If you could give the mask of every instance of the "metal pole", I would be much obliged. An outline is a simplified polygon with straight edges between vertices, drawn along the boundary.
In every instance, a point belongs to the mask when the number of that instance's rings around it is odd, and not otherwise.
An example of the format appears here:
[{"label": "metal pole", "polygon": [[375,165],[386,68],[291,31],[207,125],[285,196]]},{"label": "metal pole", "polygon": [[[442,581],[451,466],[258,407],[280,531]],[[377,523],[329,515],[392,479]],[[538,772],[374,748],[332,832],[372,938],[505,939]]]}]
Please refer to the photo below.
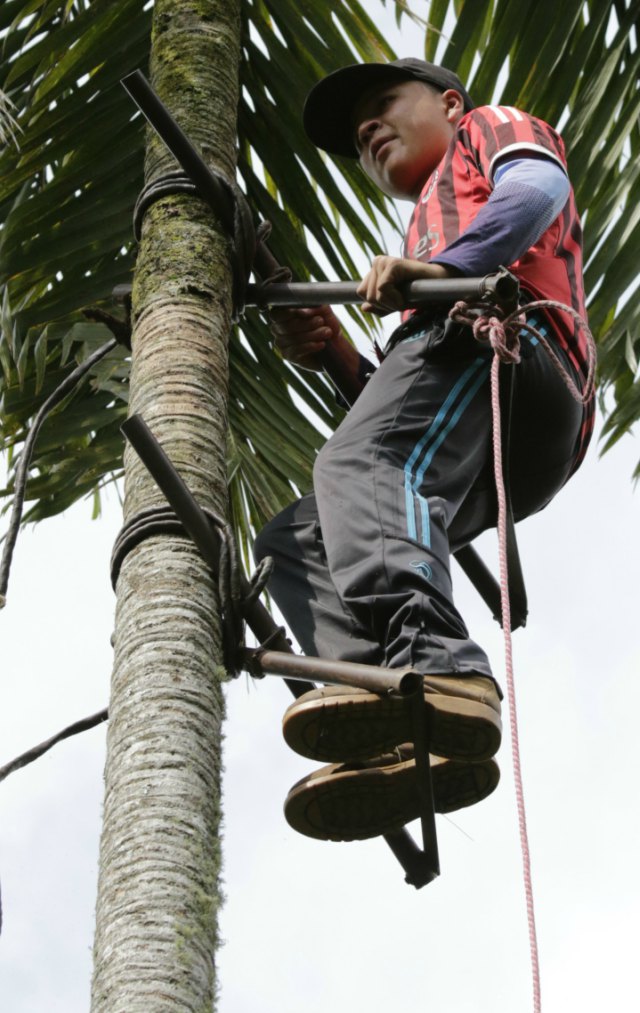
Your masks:
[{"label": "metal pole", "polygon": [[[134,448],[196,545],[207,564],[215,574],[218,570],[219,556],[218,539],[212,534],[210,522],[159,443],[155,438],[140,415],[135,414],[123,423],[121,430]],[[263,604],[257,600],[250,603],[246,609],[245,618],[259,641],[263,643],[268,641],[270,646],[281,652],[293,653],[283,629],[278,627]],[[296,680],[285,680],[296,698],[315,687],[314,685]]]},{"label": "metal pole", "polygon": [[412,668],[390,669],[344,661],[323,659],[269,650],[246,649],[245,653],[249,670],[257,667],[262,673],[307,678],[330,684],[354,686],[376,693],[395,692],[405,696],[423,692],[423,676]]},{"label": "metal pole", "polygon": [[[136,70],[120,80],[122,85],[197,188],[201,197],[211,206],[229,236],[234,236],[234,209],[228,193],[190,140],[180,127],[140,70]],[[254,272],[258,278],[272,276],[280,266],[264,243],[259,243],[255,252]]]},{"label": "metal pole", "polygon": [[[505,303],[517,298],[519,289],[517,279],[508,272],[501,271],[484,277],[472,278],[422,280],[409,283],[403,289],[406,308],[413,308],[446,303],[451,304],[457,299],[475,300],[493,298]],[[304,307],[328,304],[333,305],[359,304],[364,300],[357,293],[358,281],[322,281],[316,282],[277,283],[265,285],[249,284],[246,291],[246,305],[264,308],[272,306],[291,307]],[[120,302],[131,293],[131,284],[121,284],[113,288],[113,297]]]},{"label": "metal pole", "polygon": [[226,232],[231,236],[234,232],[233,209],[229,196],[186,135],[179,126],[139,69],[122,78],[121,83],[150,124],[196,186],[202,196],[216,212]]},{"label": "metal pole", "polygon": [[403,827],[401,831],[384,835],[384,839],[405,871],[405,882],[419,889],[433,881],[439,873],[434,873],[430,863],[408,832]]},{"label": "metal pole", "polygon": [[[456,299],[474,300],[494,298],[504,302],[517,297],[519,288],[517,279],[508,272],[501,271],[484,277],[472,278],[456,278],[420,280],[409,283],[402,288],[405,308],[414,308],[442,303],[452,304]],[[292,307],[304,307],[318,305],[360,304],[364,298],[357,293],[358,282],[346,281],[342,282],[304,282],[264,285],[248,285],[246,296],[246,305],[264,308],[269,306]]]}]

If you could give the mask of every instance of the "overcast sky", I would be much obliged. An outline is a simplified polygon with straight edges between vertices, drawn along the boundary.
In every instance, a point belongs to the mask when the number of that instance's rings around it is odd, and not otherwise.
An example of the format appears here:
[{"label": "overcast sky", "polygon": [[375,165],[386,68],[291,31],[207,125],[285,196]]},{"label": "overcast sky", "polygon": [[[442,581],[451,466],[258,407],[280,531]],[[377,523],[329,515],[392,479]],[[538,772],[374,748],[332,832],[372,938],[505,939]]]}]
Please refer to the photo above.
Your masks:
[{"label": "overcast sky", "polygon": [[[442,876],[420,892],[404,885],[402,870],[382,840],[353,844],[325,844],[298,836],[288,828],[281,811],[287,790],[314,765],[287,750],[280,736],[281,715],[292,697],[276,678],[253,685],[244,676],[227,690],[223,936],[220,1013],[387,1013],[391,1009],[454,1013],[512,1013],[531,1009],[531,976],[508,732],[499,756],[503,779],[496,793],[479,806],[438,820]],[[635,746],[640,705],[637,580],[640,558],[637,534],[638,501],[630,480],[640,447],[631,436],[600,461],[595,446],[580,471],[548,510],[518,526],[531,612],[529,625],[514,636],[521,747],[531,846],[545,1013],[628,1011],[637,1009],[636,957],[640,887],[637,854],[640,833]],[[105,737],[104,727],[67,742],[0,785],[0,860],[5,924],[0,944],[0,1008],[7,1013],[87,1013],[89,989]],[[91,522],[88,503],[22,534],[15,557],[7,607],[0,615],[3,660],[0,684],[0,764],[72,721],[108,703],[114,599],[108,577],[110,549],[121,523],[118,500],[112,495],[99,522]],[[456,598],[473,634],[488,651],[499,679],[504,669],[501,631],[459,570],[454,570]],[[495,569],[495,535],[486,534],[479,545]],[[419,55],[419,43],[404,45],[404,55]]]},{"label": "overcast sky", "polygon": [[[226,729],[224,947],[220,955],[221,1013],[285,1013],[366,1010],[384,1013],[393,1005],[444,1013],[509,1013],[530,1008],[530,979],[517,824],[507,736],[499,757],[504,777],[495,795],[475,808],[438,820],[442,876],[420,892],[404,884],[400,867],[382,841],[325,845],[293,834],[280,811],[289,786],[314,765],[287,750],[280,736],[280,718],[291,697],[276,679],[249,685],[244,677],[228,688],[229,716]],[[637,857],[639,824],[635,751],[640,662],[637,628],[637,503],[629,478],[639,447],[630,437],[600,462],[594,451],[576,477],[546,512],[518,526],[532,612],[529,625],[514,635],[521,741],[541,954],[544,1008],[549,1013],[635,1009],[635,966],[640,888]],[[5,924],[0,946],[0,992],[6,1013],[83,1013],[87,1010],[104,756],[104,728],[67,742],[0,785],[0,856]],[[108,556],[119,525],[119,509],[113,501],[100,522],[89,522],[87,504],[22,535],[14,564],[8,604],[2,615],[3,670],[0,688],[0,763],[75,719],[100,709],[108,699],[113,598],[108,579]],[[503,669],[500,630],[458,570],[456,596],[474,634],[489,651],[499,677]],[[483,550],[489,559],[495,555],[492,535],[485,535]]]}]

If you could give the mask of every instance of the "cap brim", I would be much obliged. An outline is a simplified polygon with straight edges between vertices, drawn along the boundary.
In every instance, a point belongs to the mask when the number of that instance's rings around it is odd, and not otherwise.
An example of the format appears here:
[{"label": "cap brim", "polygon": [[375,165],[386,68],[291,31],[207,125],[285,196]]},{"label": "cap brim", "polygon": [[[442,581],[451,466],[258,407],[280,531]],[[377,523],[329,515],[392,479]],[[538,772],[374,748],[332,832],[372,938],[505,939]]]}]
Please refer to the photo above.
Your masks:
[{"label": "cap brim", "polygon": [[411,80],[414,75],[402,69],[385,64],[369,63],[345,67],[329,75],[317,84],[308,95],[303,112],[303,125],[308,136],[316,146],[332,154],[355,158],[359,156],[354,137],[354,111],[356,104],[367,90],[387,80]]}]

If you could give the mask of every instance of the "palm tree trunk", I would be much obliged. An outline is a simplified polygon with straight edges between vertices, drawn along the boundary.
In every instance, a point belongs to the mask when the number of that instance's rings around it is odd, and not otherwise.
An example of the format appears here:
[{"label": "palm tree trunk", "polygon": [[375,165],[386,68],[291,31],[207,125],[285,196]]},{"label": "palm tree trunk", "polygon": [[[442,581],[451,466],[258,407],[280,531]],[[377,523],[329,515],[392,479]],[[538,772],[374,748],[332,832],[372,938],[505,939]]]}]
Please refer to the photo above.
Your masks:
[{"label": "palm tree trunk", "polygon": [[[213,1006],[220,853],[220,755],[223,696],[218,604],[212,578],[188,539],[161,536],[147,539],[127,556],[118,580],[114,666],[107,751],[104,820],[101,842],[92,1013],[211,1010]],[[226,240],[209,209],[196,197],[177,195],[158,200],[146,214],[134,281],[134,322],[131,411],[141,413],[203,505],[224,513],[226,500],[227,339],[231,312],[231,283]],[[239,0],[156,0],[153,22],[151,76],[154,87],[211,163],[229,176],[234,176],[240,30]],[[125,518],[164,501],[135,454],[125,453],[126,486]],[[176,166],[156,136],[148,138],[146,176],[151,180]]]}]

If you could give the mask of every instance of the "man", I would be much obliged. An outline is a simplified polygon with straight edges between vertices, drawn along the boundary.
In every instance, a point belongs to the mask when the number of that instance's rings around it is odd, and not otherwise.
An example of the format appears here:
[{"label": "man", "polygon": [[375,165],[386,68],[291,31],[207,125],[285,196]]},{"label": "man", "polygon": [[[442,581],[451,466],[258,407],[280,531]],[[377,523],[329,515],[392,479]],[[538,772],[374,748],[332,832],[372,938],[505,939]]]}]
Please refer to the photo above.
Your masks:
[{"label": "man", "polygon": [[[378,370],[353,350],[330,307],[273,312],[273,330],[280,353],[303,368],[320,369],[322,351],[330,344],[363,391],[319,455],[314,470],[314,491],[273,519],[257,539],[256,556],[272,555],[276,564],[269,589],[306,654],[396,668],[409,664],[424,674],[425,703],[430,713],[432,768],[436,809],[446,812],[482,799],[497,785],[498,771],[493,757],[500,743],[500,694],[484,652],[471,638],[453,602],[448,555],[496,523],[489,390],[491,351],[477,343],[469,329],[448,319],[447,312],[405,313]],[[334,155],[358,158],[364,171],[387,195],[415,202],[401,258],[377,256],[359,288],[365,311],[382,314],[402,308],[401,284],[418,279],[484,275],[505,264],[519,277],[526,301],[545,298],[568,304],[584,317],[580,226],[567,173],[562,141],[549,126],[512,107],[475,107],[459,79],[447,69],[406,58],[392,63],[348,66],[321,81],[307,97],[304,127],[315,144]],[[419,815],[417,783],[405,710],[400,700],[346,688],[327,687],[305,695],[287,710],[284,737],[301,754],[332,763],[294,785],[284,806],[287,819],[301,833],[336,840],[358,839],[394,830]],[[544,507],[579,465],[590,437],[594,411],[576,404],[540,344],[521,333],[521,362],[514,368],[509,470],[512,506],[517,520]],[[544,334],[567,371],[582,386],[587,372],[586,340],[571,316],[554,308],[529,320]]]}]

